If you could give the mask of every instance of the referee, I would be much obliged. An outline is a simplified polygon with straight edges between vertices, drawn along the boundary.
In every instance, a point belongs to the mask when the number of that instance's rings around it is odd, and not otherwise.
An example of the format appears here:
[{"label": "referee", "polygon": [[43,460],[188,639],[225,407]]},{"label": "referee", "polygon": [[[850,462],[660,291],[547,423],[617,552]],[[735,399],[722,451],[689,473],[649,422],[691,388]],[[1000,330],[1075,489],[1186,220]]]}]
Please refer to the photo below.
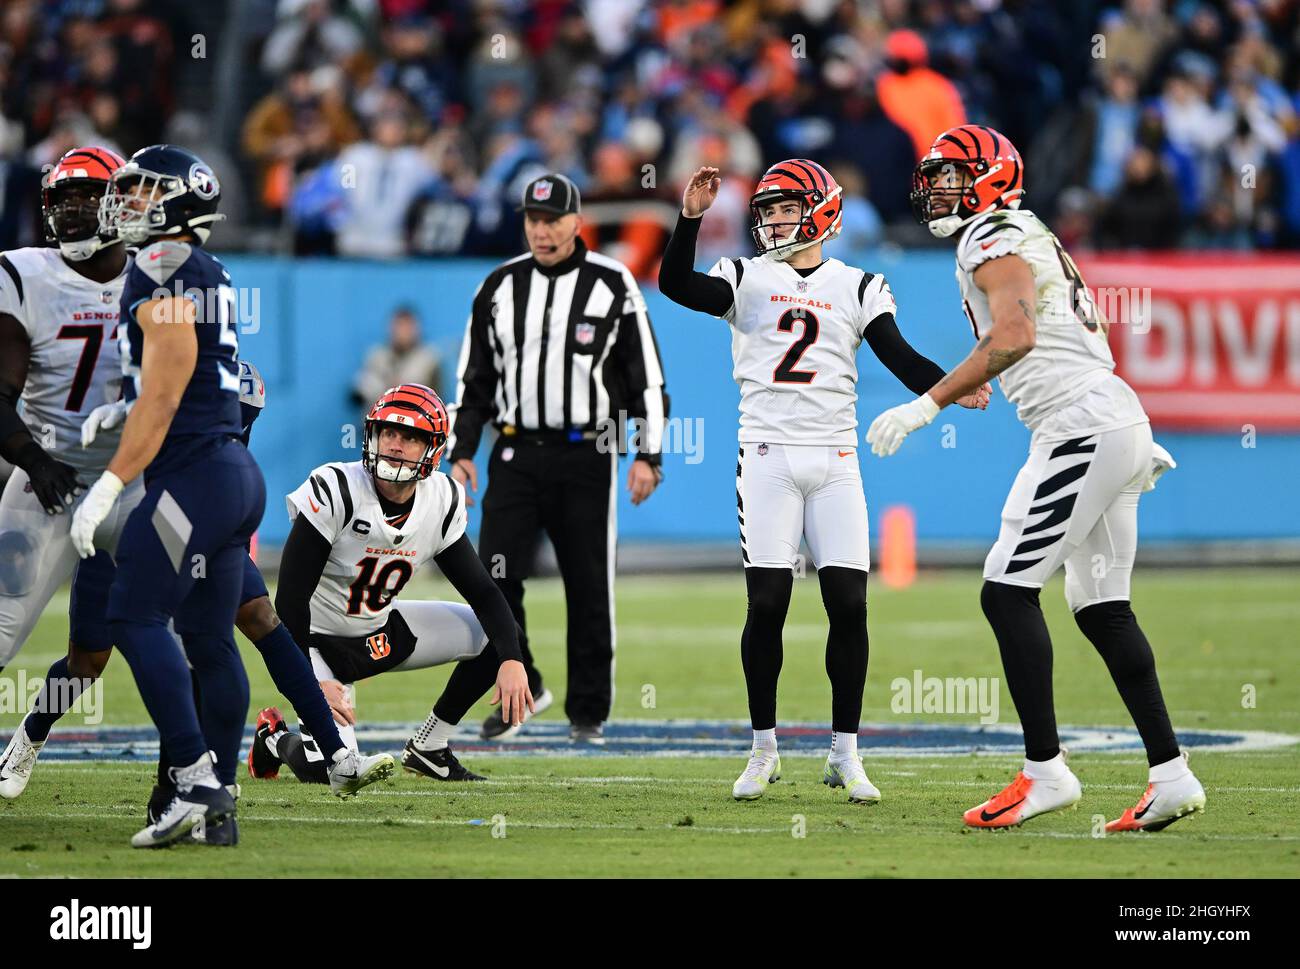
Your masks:
[{"label": "referee", "polygon": [[[553,702],[532,659],[526,634],[524,587],[542,531],[554,547],[566,594],[568,689],[565,705],[573,741],[601,743],[612,700],[614,664],[614,595],[617,465],[628,419],[636,421],[635,453],[626,482],[634,505],[646,500],[662,479],[660,447],[668,404],[659,354],[643,298],[630,271],[614,259],[589,251],[579,236],[579,189],[565,176],[552,173],[533,180],[525,188],[522,206],[528,251],[491,271],[476,293],[459,363],[457,403],[449,450],[452,476],[473,493],[478,487],[475,457],[485,423],[499,431],[491,453],[478,555],[504,593],[522,630],[520,642],[538,714]],[[505,738],[518,731],[494,712],[483,724],[484,739]]]}]

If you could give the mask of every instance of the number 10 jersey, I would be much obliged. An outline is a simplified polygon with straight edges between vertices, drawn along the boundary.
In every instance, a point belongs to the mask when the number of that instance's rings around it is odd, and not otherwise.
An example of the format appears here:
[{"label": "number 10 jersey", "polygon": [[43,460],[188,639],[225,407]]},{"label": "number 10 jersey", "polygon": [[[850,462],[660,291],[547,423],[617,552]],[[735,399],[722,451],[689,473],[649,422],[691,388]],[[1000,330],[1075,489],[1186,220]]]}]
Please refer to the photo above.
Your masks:
[{"label": "number 10 jersey", "polygon": [[372,475],[359,462],[326,464],[314,470],[305,482],[285,499],[291,520],[302,514],[332,546],[321,578],[310,600],[311,632],[344,637],[364,637],[384,626],[398,594],[417,570],[459,539],[466,532],[467,516],[462,486],[443,473],[436,471],[416,484],[414,503],[407,514],[389,519],[381,506]]},{"label": "number 10 jersey", "polygon": [[880,315],[896,313],[894,298],[883,276],[862,271],[830,258],[804,277],[786,262],[764,257],[719,260],[708,273],[726,280],[733,289],[733,302],[725,317],[732,327],[733,376],[741,390],[739,441],[771,444],[856,446],[856,355],[868,325]]}]

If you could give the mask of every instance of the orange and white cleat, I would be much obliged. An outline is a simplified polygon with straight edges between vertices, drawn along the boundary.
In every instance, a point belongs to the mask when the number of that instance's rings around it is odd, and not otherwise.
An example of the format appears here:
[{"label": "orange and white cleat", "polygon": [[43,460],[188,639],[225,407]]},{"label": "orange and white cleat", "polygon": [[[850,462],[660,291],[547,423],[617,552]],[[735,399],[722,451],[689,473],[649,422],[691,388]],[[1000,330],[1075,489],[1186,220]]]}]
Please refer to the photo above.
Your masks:
[{"label": "orange and white cleat", "polygon": [[1160,831],[1182,818],[1204,810],[1206,798],[1202,785],[1186,766],[1185,756],[1178,761],[1152,769],[1152,774],[1157,775],[1164,768],[1171,768],[1164,773],[1176,773],[1178,767],[1182,766],[1182,773],[1167,779],[1152,778],[1142,796],[1134,807],[1126,809],[1119,818],[1106,824],[1105,831],[1109,833],[1128,831]]},{"label": "orange and white cleat", "polygon": [[964,821],[967,826],[979,828],[1003,828],[1017,826],[1036,815],[1073,807],[1080,800],[1082,792],[1078,778],[1067,767],[1064,774],[1054,779],[1031,778],[1022,771],[1018,772],[1013,782],[989,800],[965,812]]}]

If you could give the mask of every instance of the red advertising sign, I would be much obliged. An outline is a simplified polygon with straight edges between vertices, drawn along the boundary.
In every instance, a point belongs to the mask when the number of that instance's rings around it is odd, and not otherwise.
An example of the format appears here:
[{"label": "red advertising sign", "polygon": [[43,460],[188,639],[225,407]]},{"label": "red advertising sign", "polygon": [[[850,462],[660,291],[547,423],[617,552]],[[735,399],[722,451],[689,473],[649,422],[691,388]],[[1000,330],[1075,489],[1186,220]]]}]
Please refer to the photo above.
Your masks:
[{"label": "red advertising sign", "polygon": [[1300,431],[1300,256],[1189,254],[1095,254],[1078,259],[1082,275],[1100,309],[1110,321],[1110,343],[1120,373],[1138,393],[1154,425],[1175,429],[1241,431],[1244,425],[1272,431]]}]

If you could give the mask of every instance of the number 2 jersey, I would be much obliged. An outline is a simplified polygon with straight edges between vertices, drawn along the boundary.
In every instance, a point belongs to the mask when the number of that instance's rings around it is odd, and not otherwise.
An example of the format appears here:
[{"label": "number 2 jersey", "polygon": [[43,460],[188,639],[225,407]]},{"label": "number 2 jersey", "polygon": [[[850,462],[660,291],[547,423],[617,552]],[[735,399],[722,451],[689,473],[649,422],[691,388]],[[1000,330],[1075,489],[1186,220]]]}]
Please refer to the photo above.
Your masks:
[{"label": "number 2 jersey", "polygon": [[37,443],[80,472],[83,480],[92,481],[107,465],[117,448],[121,427],[99,433],[89,448],[80,447],[80,427],[93,408],[120,399],[123,371],[116,339],[120,300],[131,265],[129,257],[123,273],[113,280],[101,283],[81,275],[67,264],[57,248],[22,248],[0,255],[0,313],[10,314],[24,327],[30,344],[30,362],[22,395],[23,419]]},{"label": "number 2 jersey", "polygon": [[[159,240],[138,251],[121,296],[120,346],[125,398],[132,401],[139,393],[145,335],[134,313],[142,304],[153,299],[182,296],[196,305],[197,358],[195,366],[158,455],[145,471],[147,476],[184,467],[191,460],[227,438],[239,438],[243,432],[240,404],[240,382],[234,292],[230,275],[218,259],[200,247],[173,240]],[[165,323],[148,323],[152,326],[173,325]]]},{"label": "number 2 jersey", "polygon": [[856,447],[857,353],[868,325],[880,315],[897,313],[894,298],[883,276],[862,271],[830,258],[805,277],[785,262],[762,256],[754,258],[721,259],[708,272],[727,281],[733,289],[733,302],[725,318],[732,327],[733,376],[741,390],[739,441],[746,442]]},{"label": "number 2 jersey", "polygon": [[[1115,362],[1108,344],[1108,322],[1098,311],[1073,262],[1049,228],[1029,210],[1004,209],[982,214],[966,227],[956,248],[957,276],[965,311],[978,339],[989,332],[993,324],[987,296],[974,282],[975,269],[989,260],[1015,254],[1028,264],[1036,285],[1036,337],[1034,350],[1000,374],[999,381],[1006,398],[1017,407],[1018,418],[1042,440],[1067,439],[1081,432],[1095,433],[1145,422],[1147,418],[1134,391],[1114,374]],[[1065,409],[1078,401],[1082,408]]]},{"label": "number 2 jersey", "polygon": [[285,499],[291,520],[302,514],[332,546],[328,561],[310,601],[311,632],[332,636],[365,637],[384,625],[397,595],[415,572],[463,536],[468,519],[462,486],[439,471],[416,483],[413,506],[402,518],[389,520],[382,509],[371,473],[359,462],[325,464],[313,471],[305,482]]}]

